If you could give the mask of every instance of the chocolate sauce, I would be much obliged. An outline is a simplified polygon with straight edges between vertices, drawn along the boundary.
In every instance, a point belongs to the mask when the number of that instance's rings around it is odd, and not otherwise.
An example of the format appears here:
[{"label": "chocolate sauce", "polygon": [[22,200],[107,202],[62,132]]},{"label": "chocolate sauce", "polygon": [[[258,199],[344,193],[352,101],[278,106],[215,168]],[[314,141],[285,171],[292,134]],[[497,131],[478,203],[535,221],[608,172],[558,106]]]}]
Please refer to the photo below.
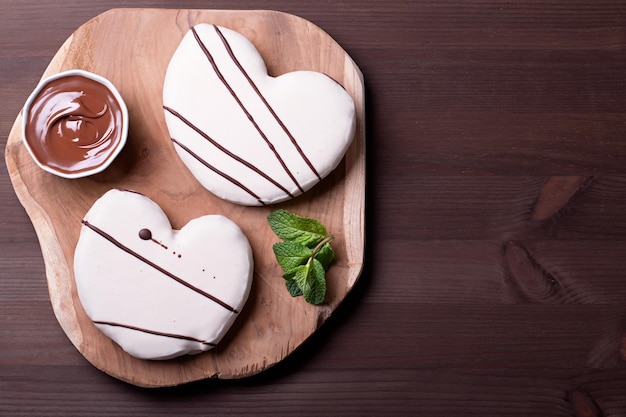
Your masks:
[{"label": "chocolate sauce", "polygon": [[120,191],[128,192],[140,195],[144,195],[143,194],[135,190],[129,189],[118,187],[114,189],[116,189]]},{"label": "chocolate sauce", "polygon": [[108,88],[95,80],[78,75],[69,75],[51,81],[45,85],[32,102],[30,110],[26,116],[25,134],[30,148],[36,159],[42,164],[66,174],[74,174],[90,170],[105,163],[113,150],[118,146],[123,136],[123,113],[119,102]]},{"label": "chocolate sauce", "polygon": [[151,230],[144,228],[140,230],[138,234],[141,239],[144,240],[150,240],[164,248],[164,249],[168,249],[168,247],[162,243],[153,238]]},{"label": "chocolate sauce", "polygon": [[152,238],[152,234],[150,230],[144,228],[139,231],[139,237],[143,240],[151,240]]},{"label": "chocolate sauce", "polygon": [[116,327],[120,327],[141,332],[155,335],[160,336],[192,341],[211,346],[216,346],[216,344],[209,342],[201,340],[188,336],[176,334],[157,331],[138,327],[130,325],[113,322],[103,321],[94,321],[95,324],[106,325]]},{"label": "chocolate sauce", "polygon": [[124,245],[112,236],[86,220],[81,220],[82,224],[101,236],[123,251],[131,255],[182,285],[195,292],[202,295],[218,304],[224,308],[238,315],[238,311],[223,301],[201,289],[196,287],[170,272]]}]

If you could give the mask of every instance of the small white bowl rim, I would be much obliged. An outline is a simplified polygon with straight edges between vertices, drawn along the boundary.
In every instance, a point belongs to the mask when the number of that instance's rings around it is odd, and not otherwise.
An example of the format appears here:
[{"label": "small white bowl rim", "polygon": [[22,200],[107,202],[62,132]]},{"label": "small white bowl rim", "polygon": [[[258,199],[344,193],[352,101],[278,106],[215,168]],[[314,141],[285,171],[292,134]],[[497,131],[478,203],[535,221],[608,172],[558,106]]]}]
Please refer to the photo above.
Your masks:
[{"label": "small white bowl rim", "polygon": [[[126,104],[121,95],[113,83],[103,76],[81,69],[72,69],[51,75],[41,80],[33,91],[29,96],[24,106],[22,116],[22,134],[23,142],[28,152],[37,165],[46,172],[65,178],[72,179],[81,178],[96,174],[105,170],[119,154],[124,147],[127,141],[128,131],[128,110]],[[119,142],[103,163],[91,169],[85,171],[73,173],[61,172],[41,162],[35,155],[30,146],[26,137],[26,127],[29,112],[33,102],[46,85],[55,80],[70,76],[81,76],[97,82],[105,86],[113,95],[118,102],[122,113],[122,134]]]}]

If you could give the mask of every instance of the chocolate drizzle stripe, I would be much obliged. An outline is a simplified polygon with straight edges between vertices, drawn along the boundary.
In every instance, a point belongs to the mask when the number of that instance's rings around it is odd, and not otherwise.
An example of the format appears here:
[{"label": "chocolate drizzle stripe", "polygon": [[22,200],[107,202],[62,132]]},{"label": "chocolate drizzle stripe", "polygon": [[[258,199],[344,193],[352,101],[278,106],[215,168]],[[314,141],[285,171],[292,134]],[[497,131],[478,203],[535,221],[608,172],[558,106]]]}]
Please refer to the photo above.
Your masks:
[{"label": "chocolate drizzle stripe", "polygon": [[168,271],[127,247],[125,246],[110,235],[87,221],[88,220],[82,220],[82,224],[95,232],[122,250],[157,270],[180,284],[213,301],[228,310],[236,314],[238,313],[238,311],[223,301],[199,288],[196,287]]},{"label": "chocolate drizzle stripe", "polygon": [[178,112],[171,108],[166,106],[162,107],[171,114],[176,117],[217,148],[229,156],[255,172],[261,176],[292,198],[295,197],[288,190],[257,167],[222,146],[207,134]]},{"label": "chocolate drizzle stripe", "polygon": [[321,180],[321,176],[320,175],[299,145],[294,137],[284,123],[278,116],[272,107],[268,102],[236,57],[229,43],[220,30],[218,26],[213,25],[217,33],[224,45],[229,55],[235,64],[247,80],[253,89],[285,133],[288,137],[304,161],[315,175]]},{"label": "chocolate drizzle stripe", "polygon": [[216,346],[216,344],[209,342],[201,340],[188,336],[151,330],[130,325],[113,322],[103,321],[94,321],[95,325],[96,324],[111,326],[116,327],[120,327],[141,332],[155,335],[160,336],[179,339],[192,341],[211,346]]},{"label": "chocolate drizzle stripe", "polygon": [[217,174],[221,176],[232,183],[246,192],[258,201],[261,205],[265,205],[261,198],[248,188],[244,185],[232,177],[218,169],[213,166],[203,159],[189,148],[175,139],[171,138],[172,142],[179,146],[182,149],[208,168]]},{"label": "chocolate drizzle stripe", "polygon": [[303,189],[278,152],[275,147],[267,137],[246,108],[219,69],[213,57],[199,36],[196,30],[192,27],[191,29],[197,42],[212,66],[216,74],[220,80],[228,90],[246,116],[273,153],[287,174],[302,193],[304,193]]},{"label": "chocolate drizzle stripe", "polygon": [[141,195],[144,195],[138,191],[130,189],[123,188],[119,187],[115,188],[120,191],[133,193]]}]

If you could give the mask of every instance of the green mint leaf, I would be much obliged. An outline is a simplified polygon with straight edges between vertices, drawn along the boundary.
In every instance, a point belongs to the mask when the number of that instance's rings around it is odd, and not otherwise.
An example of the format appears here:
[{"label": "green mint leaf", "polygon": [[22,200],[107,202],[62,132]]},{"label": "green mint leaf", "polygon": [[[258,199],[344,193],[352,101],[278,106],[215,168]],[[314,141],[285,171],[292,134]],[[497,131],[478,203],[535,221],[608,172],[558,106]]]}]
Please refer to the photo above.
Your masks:
[{"label": "green mint leaf", "polygon": [[285,279],[286,286],[291,296],[295,297],[303,295],[302,291],[299,287],[297,283],[294,278],[296,273],[296,269],[295,268],[288,271],[283,274],[283,278]]},{"label": "green mint leaf", "polygon": [[308,265],[302,265],[295,268],[291,271],[293,274],[293,279],[304,294],[310,291],[309,285],[308,276],[310,270],[310,266]]},{"label": "green mint leaf", "polygon": [[292,297],[302,296],[303,294],[302,292],[295,281],[296,280],[290,279],[286,280],[285,281],[287,289]]},{"label": "green mint leaf", "polygon": [[310,270],[309,278],[310,282],[310,290],[308,294],[306,293],[303,294],[306,301],[312,304],[318,305],[324,302],[326,291],[326,287],[325,270],[321,263],[315,259],[313,259]]},{"label": "green mint leaf", "polygon": [[321,247],[315,256],[315,259],[319,261],[323,265],[324,271],[328,269],[334,258],[335,254],[329,242],[327,242]]},{"label": "green mint leaf", "polygon": [[286,271],[293,269],[296,267],[307,263],[309,259],[313,254],[313,251],[300,243],[290,241],[274,243],[273,250],[277,260],[282,269]]},{"label": "green mint leaf", "polygon": [[326,290],[325,272],[321,263],[313,258],[312,263],[300,266],[292,270],[293,276],[293,280],[301,291],[306,301],[312,304],[320,304],[324,301]]},{"label": "green mint leaf", "polygon": [[325,238],[327,234],[326,229],[320,222],[314,219],[301,217],[288,211],[283,209],[279,209],[268,216],[268,221],[271,228],[277,236],[286,241],[294,241],[310,248],[313,248]]},{"label": "green mint leaf", "polygon": [[294,268],[287,271],[286,270],[282,276],[285,280],[293,280],[295,276],[296,270],[296,268]]},{"label": "green mint leaf", "polygon": [[284,241],[273,244],[273,251],[278,262],[284,272],[283,276],[288,291],[292,297],[303,296],[306,302],[317,305],[324,302],[327,290],[325,272],[334,260],[335,254],[330,244],[334,237],[327,234],[326,228],[318,221],[314,219],[302,217],[281,209],[269,214],[268,219],[271,229]]}]

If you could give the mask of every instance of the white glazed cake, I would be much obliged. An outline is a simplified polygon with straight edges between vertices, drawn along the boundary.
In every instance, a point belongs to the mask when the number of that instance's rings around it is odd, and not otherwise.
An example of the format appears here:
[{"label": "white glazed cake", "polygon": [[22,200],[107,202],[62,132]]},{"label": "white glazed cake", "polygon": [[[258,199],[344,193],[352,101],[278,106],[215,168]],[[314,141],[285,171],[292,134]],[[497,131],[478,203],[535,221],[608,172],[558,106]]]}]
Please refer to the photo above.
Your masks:
[{"label": "white glazed cake", "polygon": [[312,71],[295,71],[275,77],[268,75],[266,65],[254,45],[242,35],[230,29],[210,24],[198,24],[185,35],[170,61],[165,78],[163,90],[163,104],[166,123],[177,154],[202,185],[217,196],[235,203],[247,205],[266,205],[290,199],[308,190],[335,169],[342,159],[353,138],[355,130],[355,106],[351,97],[340,84],[324,74]]},{"label": "white glazed cake", "polygon": [[212,349],[230,328],[247,300],[252,282],[253,268],[252,250],[245,235],[235,223],[221,215],[206,215],[192,220],[180,230],[172,230],[169,220],[158,205],[147,197],[133,191],[112,189],[97,200],[85,216],[75,252],[74,269],[79,299],[86,313],[99,329],[131,355],[143,359],[167,359],[186,354],[193,354]]}]

